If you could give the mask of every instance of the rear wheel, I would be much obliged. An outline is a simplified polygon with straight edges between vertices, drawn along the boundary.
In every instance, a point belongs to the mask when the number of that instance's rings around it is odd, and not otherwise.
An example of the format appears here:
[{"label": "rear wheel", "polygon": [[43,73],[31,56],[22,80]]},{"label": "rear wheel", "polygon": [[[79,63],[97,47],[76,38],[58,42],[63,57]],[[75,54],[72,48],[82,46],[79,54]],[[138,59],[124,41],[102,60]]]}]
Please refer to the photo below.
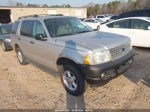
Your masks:
[{"label": "rear wheel", "polygon": [[61,72],[61,81],[63,85],[67,92],[71,94],[71,95],[78,96],[84,93],[85,91],[85,79],[84,79],[82,74],[78,68],[75,64],[67,64],[62,67],[64,68]]},{"label": "rear wheel", "polygon": [[17,48],[16,50],[17,58],[20,64],[22,65],[26,65],[27,64],[26,59],[21,50],[19,49],[21,48]]}]

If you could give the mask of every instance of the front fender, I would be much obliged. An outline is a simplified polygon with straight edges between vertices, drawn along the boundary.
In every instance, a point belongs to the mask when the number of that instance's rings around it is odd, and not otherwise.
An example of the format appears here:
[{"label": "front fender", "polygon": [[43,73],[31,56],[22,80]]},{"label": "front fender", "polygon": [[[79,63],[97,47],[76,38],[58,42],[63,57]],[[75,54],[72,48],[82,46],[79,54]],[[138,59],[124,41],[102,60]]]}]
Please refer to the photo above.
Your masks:
[{"label": "front fender", "polygon": [[84,53],[83,51],[74,50],[68,49],[69,50],[65,49],[67,50],[62,50],[64,51],[60,53],[59,58],[59,59],[62,58],[66,58],[70,60],[71,60],[77,64],[82,64],[83,63],[83,59]]}]

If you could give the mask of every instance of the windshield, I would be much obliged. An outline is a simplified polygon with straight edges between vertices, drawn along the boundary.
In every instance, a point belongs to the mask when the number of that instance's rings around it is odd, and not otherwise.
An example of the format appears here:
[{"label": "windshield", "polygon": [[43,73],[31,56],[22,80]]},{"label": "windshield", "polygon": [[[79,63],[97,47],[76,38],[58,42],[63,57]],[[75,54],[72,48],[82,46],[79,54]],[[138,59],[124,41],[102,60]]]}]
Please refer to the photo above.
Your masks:
[{"label": "windshield", "polygon": [[10,34],[11,32],[11,25],[7,25],[9,26],[0,26],[0,32],[3,34]]},{"label": "windshield", "polygon": [[58,37],[62,36],[73,35],[81,33],[89,32],[93,31],[92,28],[87,25],[79,19],[75,18],[67,17],[69,18],[61,18],[51,19],[47,19],[44,21],[49,32],[52,37]]}]

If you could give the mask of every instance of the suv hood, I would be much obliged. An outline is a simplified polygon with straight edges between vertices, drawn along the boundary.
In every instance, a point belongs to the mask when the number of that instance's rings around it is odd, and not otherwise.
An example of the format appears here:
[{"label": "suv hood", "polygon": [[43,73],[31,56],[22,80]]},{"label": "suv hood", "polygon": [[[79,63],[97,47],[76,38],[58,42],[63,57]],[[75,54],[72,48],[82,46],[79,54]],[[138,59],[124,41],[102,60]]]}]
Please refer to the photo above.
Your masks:
[{"label": "suv hood", "polygon": [[61,45],[62,46],[71,48],[80,50],[84,50],[85,51],[87,49],[91,50],[96,52],[97,51],[108,49],[114,48],[122,45],[125,44],[131,40],[127,37],[121,35],[109,33],[103,32],[92,31],[94,32],[81,33],[81,34],[65,36],[64,37],[60,37],[56,38],[56,41],[55,41],[57,45]]}]

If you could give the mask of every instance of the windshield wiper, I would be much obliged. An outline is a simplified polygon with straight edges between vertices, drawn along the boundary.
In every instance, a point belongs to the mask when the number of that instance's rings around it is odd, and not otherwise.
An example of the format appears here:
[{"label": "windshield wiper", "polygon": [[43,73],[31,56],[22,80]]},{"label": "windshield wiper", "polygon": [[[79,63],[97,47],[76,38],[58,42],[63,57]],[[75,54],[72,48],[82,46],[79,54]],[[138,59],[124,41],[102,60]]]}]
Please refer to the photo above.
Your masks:
[{"label": "windshield wiper", "polygon": [[75,35],[77,33],[68,33],[70,34],[65,34],[57,35],[56,37],[66,36],[71,35]]},{"label": "windshield wiper", "polygon": [[89,31],[85,30],[87,31],[76,32],[67,34],[56,35],[56,37],[59,37],[71,35],[75,35],[81,33],[92,32],[94,30],[87,30]]}]

